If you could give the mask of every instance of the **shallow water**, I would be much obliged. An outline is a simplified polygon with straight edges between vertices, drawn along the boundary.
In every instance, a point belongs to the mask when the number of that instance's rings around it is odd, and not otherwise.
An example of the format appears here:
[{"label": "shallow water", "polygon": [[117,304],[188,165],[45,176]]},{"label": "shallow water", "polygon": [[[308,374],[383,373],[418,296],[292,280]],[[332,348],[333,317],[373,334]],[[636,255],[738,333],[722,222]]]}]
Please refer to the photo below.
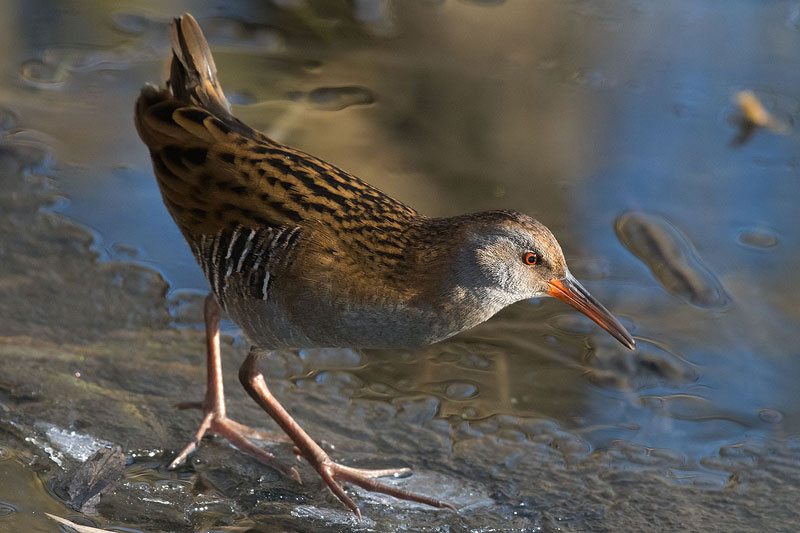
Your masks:
[{"label": "shallow water", "polygon": [[[5,2],[0,30],[0,330],[0,468],[19,490],[0,492],[0,531],[58,530],[40,516],[44,511],[104,527],[140,530],[423,530],[545,530],[794,529],[800,464],[798,278],[800,164],[798,153],[800,5],[792,2],[636,1],[372,1],[349,3],[298,2],[202,4],[179,2]],[[433,217],[503,207],[531,213],[555,231],[574,273],[637,337],[638,351],[630,354],[595,325],[558,301],[521,302],[471,331],[419,351],[316,350],[273,353],[261,364],[279,398],[336,457],[364,466],[411,465],[415,475],[392,483],[447,499],[461,509],[458,516],[357,492],[366,520],[357,525],[305,469],[300,487],[215,440],[205,440],[192,465],[170,473],[165,466],[194,431],[199,413],[172,411],[172,403],[200,398],[203,379],[200,322],[205,280],[161,202],[146,153],[132,126],[132,106],[141,85],[164,78],[167,20],[188,9],[198,17],[217,56],[221,79],[238,117],[289,144],[329,160]],[[74,512],[61,484],[98,446],[120,445],[128,458],[121,481],[104,491],[97,505]],[[738,145],[733,96],[749,88],[788,130],[782,135],[761,129]],[[270,427],[238,387],[234,371],[246,348],[234,325],[228,323],[225,360],[230,411],[244,422]],[[276,454],[291,461],[291,451],[277,445]]]}]

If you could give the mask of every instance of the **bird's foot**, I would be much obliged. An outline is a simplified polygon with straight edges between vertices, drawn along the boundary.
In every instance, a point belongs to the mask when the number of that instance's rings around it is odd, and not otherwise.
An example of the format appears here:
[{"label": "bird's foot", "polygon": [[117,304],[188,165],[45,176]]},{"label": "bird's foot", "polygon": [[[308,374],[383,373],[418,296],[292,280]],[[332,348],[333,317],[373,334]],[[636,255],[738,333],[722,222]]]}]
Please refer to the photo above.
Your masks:
[{"label": "bird's foot", "polygon": [[369,491],[386,494],[399,499],[416,502],[439,508],[445,508],[455,511],[456,509],[450,504],[437,499],[417,494],[377,482],[374,478],[381,477],[406,475],[410,473],[409,468],[371,470],[351,467],[336,463],[325,453],[319,450],[313,452],[309,450],[309,454],[301,454],[308,460],[337,498],[344,504],[360,519],[361,515],[359,508],[355,503],[345,492],[340,482],[346,481]]},{"label": "bird's foot", "polygon": [[272,454],[252,444],[249,439],[277,442],[292,442],[285,435],[260,430],[241,424],[214,410],[206,410],[201,402],[196,403],[181,403],[174,407],[181,409],[189,409],[196,408],[204,410],[204,418],[193,439],[178,455],[167,468],[174,469],[185,461],[187,457],[197,449],[202,438],[207,431],[217,434],[226,439],[238,449],[251,455],[264,464],[301,483],[300,477],[297,469],[280,461]]}]

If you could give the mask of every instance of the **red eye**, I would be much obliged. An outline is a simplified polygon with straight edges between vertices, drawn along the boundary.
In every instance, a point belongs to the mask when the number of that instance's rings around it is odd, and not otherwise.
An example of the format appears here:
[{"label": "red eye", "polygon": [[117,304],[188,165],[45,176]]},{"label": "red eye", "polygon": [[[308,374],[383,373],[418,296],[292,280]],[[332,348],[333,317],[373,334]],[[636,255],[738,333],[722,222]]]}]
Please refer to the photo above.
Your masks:
[{"label": "red eye", "polygon": [[531,252],[527,252],[523,257],[523,261],[528,265],[533,265],[537,264],[539,260],[539,256],[535,253]]}]

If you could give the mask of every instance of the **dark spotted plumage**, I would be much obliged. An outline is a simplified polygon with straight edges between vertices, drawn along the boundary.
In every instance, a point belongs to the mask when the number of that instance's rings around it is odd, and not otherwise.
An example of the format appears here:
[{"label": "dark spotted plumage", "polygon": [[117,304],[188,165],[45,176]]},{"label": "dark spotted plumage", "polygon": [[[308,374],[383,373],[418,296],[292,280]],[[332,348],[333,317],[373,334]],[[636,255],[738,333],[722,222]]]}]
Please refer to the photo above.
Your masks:
[{"label": "dark spotted plumage", "polygon": [[[343,479],[373,490],[443,508],[448,504],[373,482],[374,474],[334,464],[270,395],[257,368],[258,349],[328,347],[415,347],[438,341],[483,322],[504,307],[522,299],[553,295],[581,310],[630,348],[634,341],[621,325],[569,275],[561,249],[549,229],[530,217],[513,211],[495,211],[445,218],[428,218],[334,165],[276,141],[235,119],[218,81],[213,58],[196,20],[186,14],[169,26],[173,56],[167,88],[144,86],[135,107],[135,125],[148,148],[164,203],[192,249],[215,295],[205,302],[210,390],[203,405],[205,418],[198,435],[210,428],[289,475],[296,472],[275,462],[271,455],[248,448],[244,432],[225,418],[220,375],[218,334],[219,302],[256,347],[240,369],[240,379],[250,394],[279,424],[339,498],[358,514],[358,509],[337,483]],[[191,444],[177,457],[175,465],[194,449]]]},{"label": "dark spotted plumage", "polygon": [[[544,262],[537,269],[541,277],[562,277],[566,267],[558,244],[545,226],[525,215],[510,211],[497,211],[440,219],[428,218],[336,166],[271,139],[233,117],[216,78],[203,82],[202,76],[184,75],[175,65],[168,89],[145,86],[136,105],[136,127],[149,148],[164,202],[203,266],[213,292],[233,318],[248,316],[243,328],[250,338],[267,346],[413,346],[438,340],[481,322],[512,301],[504,297],[488,303],[458,285],[469,265],[463,264],[464,247],[480,245],[482,240],[511,231],[521,231],[543,251]],[[275,260],[288,252],[287,243],[277,239],[259,268],[268,268],[270,287],[277,309],[264,310],[246,299],[259,297],[265,272],[248,272],[249,264],[229,273],[216,248],[203,243],[220,242],[223,249],[232,236],[250,231],[280,235],[293,235],[297,252],[291,262]],[[186,80],[197,80],[201,88],[173,90]],[[480,287],[482,274],[476,271],[466,288]],[[269,323],[282,323],[283,331],[272,330]],[[394,309],[374,318],[380,308]]]},{"label": "dark spotted plumage", "polygon": [[382,277],[399,291],[407,293],[407,284],[397,278],[395,268],[406,269],[397,262],[409,258],[408,250],[426,219],[412,209],[337,167],[300,151],[283,145],[246,126],[231,116],[217,117],[204,109],[178,101],[169,90],[146,86],[136,106],[136,123],[140,134],[150,148],[154,167],[165,203],[189,242],[197,250],[196,241],[204,235],[215,236],[223,229],[268,227],[278,229],[299,225],[313,225],[316,239],[327,239],[330,256],[346,256],[337,263],[343,267],[356,267],[355,282],[359,277],[372,280]]}]

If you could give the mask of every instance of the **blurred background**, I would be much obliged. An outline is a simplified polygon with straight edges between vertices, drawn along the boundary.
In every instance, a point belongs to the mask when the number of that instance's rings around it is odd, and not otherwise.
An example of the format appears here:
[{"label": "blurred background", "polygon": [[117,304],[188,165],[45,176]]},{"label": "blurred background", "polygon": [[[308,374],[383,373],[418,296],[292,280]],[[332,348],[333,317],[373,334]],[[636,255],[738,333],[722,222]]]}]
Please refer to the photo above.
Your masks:
[{"label": "blurred background", "polygon": [[[0,489],[0,529],[49,531],[58,527],[33,514],[42,508],[98,526],[155,530],[251,527],[272,532],[261,520],[264,502],[283,500],[286,514],[275,530],[398,527],[386,506],[397,505],[408,528],[431,521],[467,531],[504,524],[522,529],[706,529],[727,523],[788,528],[798,518],[791,504],[800,471],[800,357],[799,254],[800,156],[796,123],[800,107],[800,2],[745,0],[597,0],[295,0],[204,2],[3,0],[0,23],[0,361],[0,472],[30,488],[25,497]],[[447,497],[463,510],[456,517],[359,493],[375,523],[356,526],[317,485],[272,490],[247,503],[225,484],[248,476],[234,469],[210,482],[196,463],[175,476],[162,468],[193,432],[200,414],[171,412],[170,403],[202,396],[202,300],[208,285],[161,201],[147,154],[132,125],[133,104],[144,82],[161,83],[166,76],[168,20],[188,10],[199,20],[214,51],[221,81],[238,117],[275,138],[349,171],[430,216],[500,208],[518,209],[553,229],[576,276],[637,338],[638,352],[629,353],[590,321],[556,300],[521,302],[474,330],[420,351],[315,350],[274,353],[261,365],[280,397],[318,439],[348,439],[335,450],[343,460],[354,445],[364,462],[393,457],[415,467],[416,490]],[[128,453],[127,487],[93,513],[75,504],[58,483],[93,450],[113,443]],[[735,94],[751,89],[780,126],[740,138]],[[186,494],[162,519],[143,495],[172,483]],[[226,370],[232,377],[246,347],[235,325],[227,323]],[[200,480],[237,511],[197,511]],[[252,424],[268,424],[237,390],[231,400]],[[214,440],[207,457],[227,462],[236,452]],[[632,488],[647,506],[619,507]],[[618,471],[646,476],[647,483],[615,479]],[[586,488],[586,471],[601,487]],[[429,436],[401,442],[416,430]],[[441,477],[425,482],[425,469]]]}]

